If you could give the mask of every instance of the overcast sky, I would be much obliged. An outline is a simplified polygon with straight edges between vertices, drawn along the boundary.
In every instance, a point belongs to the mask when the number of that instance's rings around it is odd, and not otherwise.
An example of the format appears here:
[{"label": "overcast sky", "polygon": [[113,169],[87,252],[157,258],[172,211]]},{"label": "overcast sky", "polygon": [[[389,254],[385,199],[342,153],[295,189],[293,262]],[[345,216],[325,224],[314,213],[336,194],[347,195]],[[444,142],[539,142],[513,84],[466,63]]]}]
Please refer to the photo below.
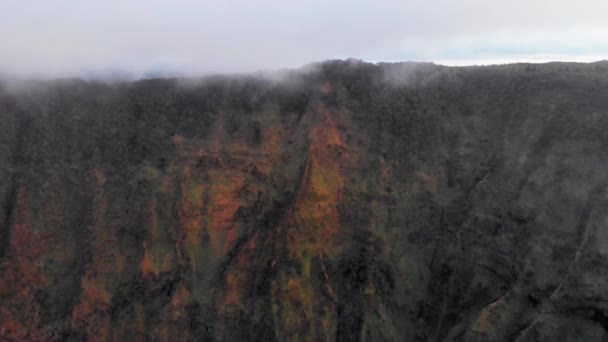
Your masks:
[{"label": "overcast sky", "polygon": [[371,61],[429,61],[451,65],[480,64],[520,61],[546,61],[550,60],[589,61],[608,58],[608,0],[509,0],[450,0],[402,1],[380,0],[361,1],[353,0],[201,0],[197,1],[173,0],[126,0],[118,1],[54,0],[50,1],[0,0],[0,73],[16,75],[55,77],[127,72],[142,76],[154,72],[196,75],[217,72],[237,72],[296,67],[312,62],[337,58],[356,58]]}]

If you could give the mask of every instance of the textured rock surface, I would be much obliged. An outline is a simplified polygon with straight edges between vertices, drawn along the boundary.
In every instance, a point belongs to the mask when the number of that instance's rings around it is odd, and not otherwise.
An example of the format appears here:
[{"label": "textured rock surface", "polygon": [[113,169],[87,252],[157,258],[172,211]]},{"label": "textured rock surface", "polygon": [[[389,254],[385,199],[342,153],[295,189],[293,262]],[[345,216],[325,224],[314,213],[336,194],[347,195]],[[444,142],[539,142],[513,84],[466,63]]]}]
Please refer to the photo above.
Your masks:
[{"label": "textured rock surface", "polygon": [[356,341],[603,341],[608,339],[608,132],[608,65],[604,63],[525,65],[455,68],[410,63],[374,65],[355,62],[329,62],[306,69],[269,76],[212,77],[202,80],[152,80],[110,85],[72,80],[2,85],[0,95],[0,340],[47,340]]}]

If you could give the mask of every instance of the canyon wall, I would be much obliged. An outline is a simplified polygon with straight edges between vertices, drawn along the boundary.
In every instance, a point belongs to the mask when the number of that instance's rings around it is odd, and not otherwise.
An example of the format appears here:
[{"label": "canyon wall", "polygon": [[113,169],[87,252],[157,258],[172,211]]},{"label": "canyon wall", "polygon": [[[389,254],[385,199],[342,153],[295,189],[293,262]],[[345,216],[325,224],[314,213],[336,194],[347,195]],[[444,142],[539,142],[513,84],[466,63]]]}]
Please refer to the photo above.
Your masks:
[{"label": "canyon wall", "polygon": [[10,341],[126,341],[551,341],[604,341],[608,339],[608,144],[608,63],[556,64],[453,68],[419,63],[371,64],[353,61],[331,61],[281,73],[207,77],[203,79],[157,79],[111,84],[77,80],[0,83],[0,339]]}]

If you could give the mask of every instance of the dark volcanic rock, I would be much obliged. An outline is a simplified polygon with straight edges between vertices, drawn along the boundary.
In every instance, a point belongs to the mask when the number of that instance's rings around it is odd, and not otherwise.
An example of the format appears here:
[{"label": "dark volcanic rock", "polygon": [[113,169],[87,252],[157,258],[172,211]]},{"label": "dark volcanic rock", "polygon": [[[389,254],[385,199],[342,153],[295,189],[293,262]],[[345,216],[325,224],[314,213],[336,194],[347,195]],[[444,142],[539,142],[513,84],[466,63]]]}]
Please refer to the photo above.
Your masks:
[{"label": "dark volcanic rock", "polygon": [[409,63],[375,65],[351,61],[333,61],[278,75],[220,76],[199,80],[159,79],[109,85],[75,80],[2,84],[0,94],[0,340],[42,340],[359,341],[603,341],[608,339],[608,192],[608,66],[604,63],[527,65],[455,68]]}]

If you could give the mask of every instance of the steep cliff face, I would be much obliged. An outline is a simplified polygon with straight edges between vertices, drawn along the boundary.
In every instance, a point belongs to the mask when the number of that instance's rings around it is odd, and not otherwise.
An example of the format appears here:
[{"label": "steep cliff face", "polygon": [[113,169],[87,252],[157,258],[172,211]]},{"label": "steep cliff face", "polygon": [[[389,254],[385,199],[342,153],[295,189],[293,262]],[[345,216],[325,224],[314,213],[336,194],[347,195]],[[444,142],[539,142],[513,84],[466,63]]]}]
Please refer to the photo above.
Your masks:
[{"label": "steep cliff face", "polygon": [[600,341],[608,339],[608,172],[608,65],[600,63],[451,68],[422,64],[372,64],[336,61],[270,78],[266,76],[212,77],[201,80],[151,80],[111,85],[73,80],[2,85],[0,95],[0,340],[47,340],[356,341],[501,341],[574,340]]}]

